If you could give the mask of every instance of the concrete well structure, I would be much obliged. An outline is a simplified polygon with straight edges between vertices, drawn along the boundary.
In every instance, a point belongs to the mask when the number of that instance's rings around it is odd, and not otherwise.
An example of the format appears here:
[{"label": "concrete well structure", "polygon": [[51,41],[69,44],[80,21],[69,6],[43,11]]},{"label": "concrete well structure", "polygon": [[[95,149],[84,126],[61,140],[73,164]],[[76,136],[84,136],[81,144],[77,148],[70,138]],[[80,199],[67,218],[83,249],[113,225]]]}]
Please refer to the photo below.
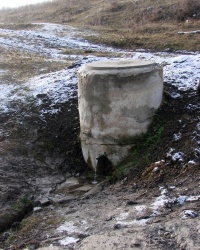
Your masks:
[{"label": "concrete well structure", "polygon": [[80,126],[81,130],[80,135],[83,155],[86,162],[95,169],[96,167],[96,159],[100,154],[105,154],[110,161],[114,167],[121,162],[130,152],[131,148],[133,148],[136,137],[146,133],[151,122],[155,112],[162,102],[163,90],[163,76],[162,67],[152,61],[138,60],[123,60],[110,60],[94,62],[86,64],[78,71],[78,92],[79,104]]}]

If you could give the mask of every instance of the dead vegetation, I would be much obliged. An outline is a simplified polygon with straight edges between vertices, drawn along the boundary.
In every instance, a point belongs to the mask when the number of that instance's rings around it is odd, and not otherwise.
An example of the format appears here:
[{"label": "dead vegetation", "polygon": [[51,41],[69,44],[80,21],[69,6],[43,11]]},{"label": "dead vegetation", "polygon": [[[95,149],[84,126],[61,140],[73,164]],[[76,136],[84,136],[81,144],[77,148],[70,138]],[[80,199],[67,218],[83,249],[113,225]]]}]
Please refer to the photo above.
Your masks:
[{"label": "dead vegetation", "polygon": [[30,5],[16,9],[9,9],[1,10],[0,22],[9,23],[23,23],[27,25],[33,22],[52,22],[68,24],[79,26],[83,26],[97,31],[102,35],[99,37],[90,37],[93,41],[106,43],[114,46],[128,48],[149,48],[159,50],[165,49],[172,50],[189,50],[196,51],[200,50],[199,39],[199,34],[193,34],[179,35],[178,31],[190,31],[199,29],[200,21],[200,2],[197,0],[178,0],[174,1],[162,0],[149,0],[145,1],[137,0],[132,1],[128,0],[107,1],[103,0],[97,0],[93,1],[89,0],[71,1],[56,0],[36,5]]},{"label": "dead vegetation", "polygon": [[[0,68],[5,71],[5,75],[1,76],[1,80],[5,82],[3,83],[16,82],[20,83],[26,81],[32,77],[42,74],[58,71],[71,64],[71,61],[67,62],[49,59],[39,55],[34,55],[30,53],[26,53],[18,51],[12,49],[6,50],[0,49],[1,54],[0,55]],[[10,74],[10,71],[12,71],[12,74]]]}]

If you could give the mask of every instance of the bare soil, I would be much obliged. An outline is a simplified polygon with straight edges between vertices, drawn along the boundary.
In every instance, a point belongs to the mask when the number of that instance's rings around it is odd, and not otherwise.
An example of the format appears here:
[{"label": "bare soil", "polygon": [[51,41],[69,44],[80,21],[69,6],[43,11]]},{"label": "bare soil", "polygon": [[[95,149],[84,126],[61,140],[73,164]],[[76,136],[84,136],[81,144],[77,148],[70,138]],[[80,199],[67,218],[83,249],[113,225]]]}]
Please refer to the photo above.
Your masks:
[{"label": "bare soil", "polygon": [[[193,202],[187,202],[183,204],[173,203],[166,203],[155,217],[151,217],[152,209],[147,207],[160,195],[159,187],[166,188],[169,197],[190,196],[199,196],[200,174],[199,156],[195,152],[193,139],[200,110],[196,108],[199,102],[199,97],[195,91],[187,92],[180,92],[180,98],[172,98],[171,93],[178,90],[165,82],[165,88],[163,104],[157,114],[164,129],[161,140],[151,149],[149,159],[150,164],[141,161],[141,165],[133,164],[120,175],[117,182],[111,183],[107,180],[96,186],[91,185],[93,173],[88,172],[82,157],[79,138],[79,124],[77,104],[77,98],[62,104],[60,114],[46,117],[46,127],[37,117],[37,112],[31,109],[34,113],[26,122],[29,126],[29,131],[18,128],[17,133],[13,132],[9,138],[10,144],[14,141],[14,147],[10,146],[10,150],[6,149],[7,155],[5,168],[11,168],[13,172],[3,171],[9,174],[13,173],[17,170],[20,175],[15,177],[15,183],[11,183],[9,176],[1,176],[8,186],[8,192],[2,195],[3,201],[12,203],[21,193],[22,188],[24,188],[24,194],[30,193],[35,194],[40,191],[25,184],[28,179],[32,179],[36,176],[59,176],[58,181],[46,197],[49,201],[48,206],[43,206],[38,198],[32,207],[40,207],[38,212],[30,212],[22,221],[16,217],[10,229],[2,233],[0,247],[4,249],[35,249],[53,244],[58,249],[159,249],[167,250],[172,249],[199,249],[199,237],[200,229],[199,218],[200,208],[199,199]],[[184,162],[174,161],[165,154],[173,147],[184,153]],[[30,140],[30,130],[37,129],[37,136],[32,139],[29,149],[23,147],[28,135]],[[65,246],[60,245],[62,240],[67,237],[73,237],[78,239],[78,243]],[[194,218],[181,219],[183,212],[188,209],[192,210],[198,215]],[[72,231],[58,231],[59,225],[69,222],[66,227],[71,226],[72,221],[74,227]],[[8,114],[0,123],[7,127],[13,114]],[[175,141],[173,135],[180,130],[183,138],[179,141]],[[140,215],[134,208],[138,206],[147,206]],[[69,180],[74,177],[77,183],[70,185],[65,184],[65,180]],[[154,171],[156,161],[162,160],[158,171]],[[49,159],[51,168],[48,168],[48,164],[42,165],[45,159]],[[1,144],[8,145],[8,140],[2,139]],[[125,213],[129,213],[128,218],[119,218]],[[150,217],[145,225],[139,222]],[[196,160],[196,165],[188,164],[192,160]],[[149,149],[140,147],[141,152]],[[45,105],[50,105],[47,99]],[[188,104],[194,108],[188,109]],[[101,175],[96,180],[101,181]],[[24,179],[24,185],[19,181]],[[21,155],[20,159],[14,155]],[[38,158],[41,163],[36,163]],[[86,187],[81,190],[76,188]],[[13,120],[13,126],[17,124]],[[21,192],[17,191],[17,185]],[[19,170],[20,165],[23,170]]]}]

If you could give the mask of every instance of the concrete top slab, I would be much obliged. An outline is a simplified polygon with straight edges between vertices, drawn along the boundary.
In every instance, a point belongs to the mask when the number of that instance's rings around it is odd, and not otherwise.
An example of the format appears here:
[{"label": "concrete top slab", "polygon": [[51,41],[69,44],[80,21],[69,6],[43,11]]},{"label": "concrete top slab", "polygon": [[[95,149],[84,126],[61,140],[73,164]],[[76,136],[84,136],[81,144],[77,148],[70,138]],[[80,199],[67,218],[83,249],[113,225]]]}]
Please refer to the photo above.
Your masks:
[{"label": "concrete top slab", "polygon": [[156,63],[152,61],[140,60],[128,60],[121,59],[117,60],[109,60],[93,62],[86,64],[85,67],[87,69],[96,70],[100,70],[123,69],[137,68],[150,67],[155,65]]}]

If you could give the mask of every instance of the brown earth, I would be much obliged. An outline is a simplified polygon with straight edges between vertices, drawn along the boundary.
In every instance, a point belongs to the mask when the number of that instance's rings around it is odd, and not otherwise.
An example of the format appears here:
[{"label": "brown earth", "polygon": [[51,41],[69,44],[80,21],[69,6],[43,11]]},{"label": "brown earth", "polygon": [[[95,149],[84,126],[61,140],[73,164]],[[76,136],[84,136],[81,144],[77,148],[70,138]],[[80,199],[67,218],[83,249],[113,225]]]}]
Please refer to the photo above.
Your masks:
[{"label": "brown earth", "polygon": [[[28,125],[28,130],[17,126],[17,117],[10,113],[0,121],[3,127],[13,131],[8,138],[2,138],[1,143],[2,148],[7,152],[4,161],[5,168],[13,169],[10,173],[18,171],[19,176],[16,175],[15,184],[10,176],[1,176],[2,180],[8,182],[8,190],[2,194],[2,200],[7,206],[8,211],[14,211],[12,206],[20,196],[23,187],[23,195],[33,202],[25,219],[20,221],[26,213],[13,219],[10,223],[1,224],[5,230],[1,235],[0,249],[36,249],[43,246],[56,245],[61,249],[129,249],[130,245],[125,248],[121,241],[116,242],[116,237],[129,236],[133,239],[132,246],[142,249],[198,249],[198,237],[194,235],[199,235],[199,217],[192,219],[190,224],[187,220],[182,221],[179,216],[185,209],[192,209],[199,215],[200,211],[199,200],[192,203],[187,203],[181,206],[177,204],[166,205],[161,214],[151,220],[146,227],[124,226],[116,226],[116,222],[110,213],[116,209],[127,212],[134,202],[148,206],[160,194],[159,187],[164,187],[175,196],[185,195],[199,195],[200,175],[199,152],[194,150],[199,146],[199,136],[197,126],[200,114],[199,103],[199,97],[195,91],[181,92],[171,85],[165,83],[164,99],[147,136],[138,141],[137,148],[129,158],[108,179],[99,186],[92,188],[90,183],[93,179],[93,173],[87,170],[82,157],[79,136],[79,124],[77,104],[77,97],[61,105],[59,114],[46,115],[45,123],[39,119],[36,107],[22,107],[18,114],[23,114],[31,111],[32,115],[23,121]],[[65,221],[72,220],[78,224],[82,220],[91,220],[89,228],[77,236],[77,232],[71,234],[78,237],[80,242],[74,245],[60,247],[58,243],[64,236],[68,237],[69,233],[59,233],[55,230]],[[42,205],[36,194],[41,193],[42,187],[35,189],[30,185],[32,179],[36,178],[36,173],[41,176],[60,176],[48,195],[49,202],[47,208]],[[120,246],[114,245],[110,248],[104,244],[99,248],[93,242],[97,240],[101,241],[99,234],[111,239]],[[176,152],[184,152],[183,161],[174,160],[166,154],[174,147]],[[73,176],[80,182],[71,187],[62,187],[58,186]],[[47,96],[39,96],[43,101],[44,105],[50,105]],[[38,206],[44,207],[37,212],[31,212],[32,208]],[[181,140],[175,140],[173,134],[181,133]],[[170,186],[176,186],[177,192],[170,191]],[[81,191],[77,191],[77,187],[84,187],[90,185]],[[177,98],[172,97],[175,92],[181,95]],[[149,213],[145,212],[142,218],[148,217]],[[101,181],[103,177],[99,175],[96,180]],[[90,188],[92,194],[85,195]],[[24,180],[24,185],[19,184],[20,180]],[[194,165],[189,161],[193,160],[197,163]],[[163,161],[156,165],[155,161]],[[26,172],[26,179],[22,176]],[[157,165],[159,170],[154,171]],[[173,230],[179,230],[178,234]],[[25,146],[29,142],[29,147]]]}]

